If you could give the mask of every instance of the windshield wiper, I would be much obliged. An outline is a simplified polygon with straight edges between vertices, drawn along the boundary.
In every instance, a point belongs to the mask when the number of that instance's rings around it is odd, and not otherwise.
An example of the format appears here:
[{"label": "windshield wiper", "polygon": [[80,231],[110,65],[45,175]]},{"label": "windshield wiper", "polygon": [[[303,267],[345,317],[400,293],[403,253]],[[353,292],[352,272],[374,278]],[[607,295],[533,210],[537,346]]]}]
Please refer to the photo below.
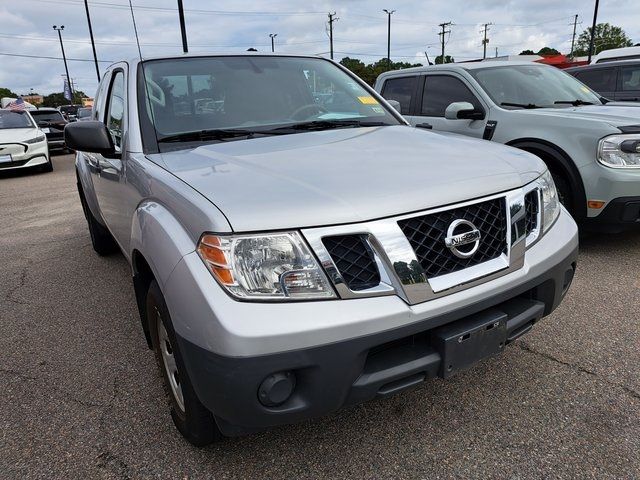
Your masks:
[{"label": "windshield wiper", "polygon": [[526,104],[520,103],[503,102],[499,105],[504,106],[518,107],[527,109],[544,108],[544,107],[531,103]]},{"label": "windshield wiper", "polygon": [[177,134],[164,136],[158,138],[158,142],[164,143],[177,142],[201,141],[216,140],[223,140],[231,138],[242,137],[252,138],[256,134],[261,134],[261,131],[240,129],[211,129],[209,130],[203,130],[179,133]]},{"label": "windshield wiper", "polygon": [[269,130],[267,132],[300,131],[318,131],[338,128],[361,127],[369,127],[388,126],[393,124],[379,121],[345,120],[313,120],[315,121],[310,121],[298,123]]},{"label": "windshield wiper", "polygon": [[580,99],[575,99],[577,100],[564,100],[554,101],[554,104],[568,104],[574,106],[589,105],[593,105],[593,102],[585,101],[584,101]]}]

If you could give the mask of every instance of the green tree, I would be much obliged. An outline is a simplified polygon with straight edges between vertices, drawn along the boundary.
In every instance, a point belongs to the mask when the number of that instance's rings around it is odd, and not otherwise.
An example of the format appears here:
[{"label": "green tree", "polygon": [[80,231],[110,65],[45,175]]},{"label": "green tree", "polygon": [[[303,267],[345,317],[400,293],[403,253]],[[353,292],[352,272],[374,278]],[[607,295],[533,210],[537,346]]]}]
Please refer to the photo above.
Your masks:
[{"label": "green tree", "polygon": [[533,55],[537,54],[532,50],[529,49],[521,51],[519,55]]},{"label": "green tree", "polygon": [[0,98],[7,97],[13,98],[17,98],[19,96],[8,88],[0,87]]},{"label": "green tree", "polygon": [[[455,61],[454,58],[448,55],[445,56],[445,62],[443,63],[452,63]],[[435,59],[435,64],[442,64],[442,55],[438,55]]]},{"label": "green tree", "polygon": [[389,65],[387,59],[383,58],[371,64],[366,64],[360,60],[348,57],[344,57],[339,63],[347,68],[368,84],[373,86],[377,77],[381,74],[387,71],[408,68],[423,65],[418,63],[414,64],[407,62],[393,62]]},{"label": "green tree", "polygon": [[[632,41],[626,34],[622,28],[606,23],[596,24],[594,40],[594,55],[602,51],[615,48],[628,47],[633,45]],[[577,39],[574,54],[576,56],[584,56],[588,55],[591,33],[591,26],[582,32]]]},{"label": "green tree", "polygon": [[537,55],[543,56],[548,55],[559,55],[560,53],[559,51],[553,48],[544,46],[546,47],[541,48],[537,53]]},{"label": "green tree", "polygon": [[[64,92],[56,92],[43,97],[43,101],[42,106],[47,107],[57,107],[63,105],[69,104],[69,102],[64,96]],[[82,99],[86,97],[85,93],[79,90],[75,90],[73,97],[73,104],[82,104]]]}]

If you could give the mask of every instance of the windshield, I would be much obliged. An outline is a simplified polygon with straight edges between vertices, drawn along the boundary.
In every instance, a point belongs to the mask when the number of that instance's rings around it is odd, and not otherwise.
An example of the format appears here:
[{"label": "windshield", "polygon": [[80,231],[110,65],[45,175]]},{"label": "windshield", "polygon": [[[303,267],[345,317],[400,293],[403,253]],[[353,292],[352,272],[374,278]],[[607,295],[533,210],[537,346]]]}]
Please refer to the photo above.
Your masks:
[{"label": "windshield", "polygon": [[[360,83],[327,60],[316,58],[256,56],[206,57],[172,59],[144,62],[146,85],[141,85],[140,98],[148,98],[144,111],[160,143],[163,138],[180,139],[180,135],[191,132],[241,130],[245,132],[262,133],[279,128],[278,134],[295,133],[305,130],[293,128],[286,132],[283,127],[300,127],[312,123],[314,130],[352,126],[362,123],[401,124]],[[226,141],[219,137],[201,139],[201,141]],[[184,141],[194,141],[193,136]]]},{"label": "windshield", "polygon": [[534,64],[530,65],[513,65],[469,70],[469,72],[478,82],[496,104],[508,108],[528,107],[532,108],[587,104],[601,104],[600,97],[572,76],[554,67]]},{"label": "windshield", "polygon": [[32,128],[34,126],[31,121],[29,115],[25,112],[18,112],[7,110],[0,110],[0,129],[28,128]]},{"label": "windshield", "polygon": [[51,123],[63,122],[65,121],[61,113],[57,111],[32,111],[31,114],[36,122],[53,122]]},{"label": "windshield", "polygon": [[86,118],[91,116],[92,110],[91,108],[79,108],[77,114],[78,118]]}]

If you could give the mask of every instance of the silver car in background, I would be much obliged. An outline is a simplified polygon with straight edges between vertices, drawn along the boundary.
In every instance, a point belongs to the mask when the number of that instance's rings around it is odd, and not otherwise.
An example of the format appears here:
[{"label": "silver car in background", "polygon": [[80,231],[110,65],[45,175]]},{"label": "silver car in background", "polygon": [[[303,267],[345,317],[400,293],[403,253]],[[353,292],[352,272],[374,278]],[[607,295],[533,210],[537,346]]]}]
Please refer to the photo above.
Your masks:
[{"label": "silver car in background", "polygon": [[325,414],[343,406],[390,395],[435,376],[448,377],[486,357],[498,353],[558,306],[571,283],[576,265],[578,240],[576,224],[559,202],[553,181],[544,163],[532,154],[500,145],[412,128],[372,89],[340,65],[319,57],[250,54],[177,56],[115,63],[105,72],[94,102],[95,121],[77,122],[65,128],[66,144],[76,150],[78,188],[95,251],[103,256],[119,249],[130,263],[142,327],[150,348],[154,349],[170,396],[172,420],[184,436],[195,445]]},{"label": "silver car in background", "polygon": [[384,73],[378,77],[375,87],[385,98],[400,101],[402,113],[412,125],[429,124],[433,129],[490,140],[519,148],[539,156],[546,164],[551,172],[563,203],[578,222],[586,228],[614,232],[640,227],[640,109],[635,104],[619,102],[609,105],[608,101],[571,76],[554,67],[530,62],[485,61],[420,67]]}]

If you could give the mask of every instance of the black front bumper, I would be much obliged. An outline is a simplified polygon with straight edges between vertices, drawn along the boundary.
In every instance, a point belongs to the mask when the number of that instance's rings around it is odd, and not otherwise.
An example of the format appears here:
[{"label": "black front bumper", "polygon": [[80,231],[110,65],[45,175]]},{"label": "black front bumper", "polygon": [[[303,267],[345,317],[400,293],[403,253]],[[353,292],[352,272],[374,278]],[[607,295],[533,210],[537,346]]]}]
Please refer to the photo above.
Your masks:
[{"label": "black front bumper", "polygon": [[[326,414],[345,406],[392,394],[435,376],[449,377],[451,365],[442,363],[443,357],[452,358],[446,351],[442,339],[468,327],[494,323],[505,331],[499,349],[528,331],[536,322],[553,311],[560,303],[572,280],[578,253],[576,249],[552,269],[522,285],[457,311],[392,330],[311,348],[253,357],[226,357],[215,354],[178,337],[178,343],[192,383],[201,402],[213,412],[221,432],[229,436],[241,435],[277,425],[291,423]],[[278,372],[287,372],[287,376],[296,378],[293,394],[280,406],[266,406],[260,401],[258,392],[265,379]],[[470,356],[474,358],[484,346],[480,340]],[[468,367],[464,355],[455,358]]]},{"label": "black front bumper", "polygon": [[609,202],[601,213],[597,217],[587,218],[585,224],[588,230],[609,232],[610,233],[616,233],[628,230],[640,229],[640,196],[633,196],[631,197],[623,197],[617,198]]}]

